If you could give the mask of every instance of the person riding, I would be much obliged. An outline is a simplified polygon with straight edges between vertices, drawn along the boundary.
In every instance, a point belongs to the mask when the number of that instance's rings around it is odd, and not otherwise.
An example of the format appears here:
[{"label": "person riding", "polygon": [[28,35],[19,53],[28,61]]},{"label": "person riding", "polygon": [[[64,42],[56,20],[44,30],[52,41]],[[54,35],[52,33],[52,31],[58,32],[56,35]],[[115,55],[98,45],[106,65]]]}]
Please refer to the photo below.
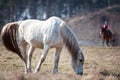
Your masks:
[{"label": "person riding", "polygon": [[108,24],[106,20],[103,26],[103,28],[107,29],[105,30],[110,30],[110,26]]},{"label": "person riding", "polygon": [[110,29],[110,27],[107,22],[106,20],[103,26],[103,28],[107,31],[110,36],[112,33]]}]

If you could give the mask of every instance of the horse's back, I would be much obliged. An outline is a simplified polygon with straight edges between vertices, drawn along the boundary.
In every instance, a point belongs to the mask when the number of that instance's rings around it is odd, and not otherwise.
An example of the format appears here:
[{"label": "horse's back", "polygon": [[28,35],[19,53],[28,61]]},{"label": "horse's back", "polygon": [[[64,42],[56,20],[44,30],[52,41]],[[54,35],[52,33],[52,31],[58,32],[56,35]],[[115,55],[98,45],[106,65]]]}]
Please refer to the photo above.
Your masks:
[{"label": "horse's back", "polygon": [[[31,28],[33,29],[38,28],[36,29],[41,29],[43,32],[46,28],[48,31],[49,28],[53,28],[54,26],[55,29],[58,28],[60,28],[60,23],[65,22],[63,20],[59,18],[54,16],[55,17],[50,17],[50,18],[44,21],[42,21],[34,19],[30,19],[26,20],[21,23],[21,27],[25,29],[29,28],[30,29]],[[33,28],[33,27],[34,27],[35,28]],[[44,30],[42,30],[42,29],[43,29]],[[55,27],[56,27],[56,28],[55,28]]]},{"label": "horse's back", "polygon": [[60,34],[60,23],[64,22],[59,18],[57,17],[52,17],[50,18],[49,19],[44,21],[36,20],[26,20],[21,24],[20,28],[20,32],[22,35],[22,36],[25,40],[26,41],[29,43],[35,44],[36,45],[41,44],[43,47],[43,44],[47,43],[46,44],[50,43],[52,47],[53,46],[59,44],[63,43],[62,42]]}]

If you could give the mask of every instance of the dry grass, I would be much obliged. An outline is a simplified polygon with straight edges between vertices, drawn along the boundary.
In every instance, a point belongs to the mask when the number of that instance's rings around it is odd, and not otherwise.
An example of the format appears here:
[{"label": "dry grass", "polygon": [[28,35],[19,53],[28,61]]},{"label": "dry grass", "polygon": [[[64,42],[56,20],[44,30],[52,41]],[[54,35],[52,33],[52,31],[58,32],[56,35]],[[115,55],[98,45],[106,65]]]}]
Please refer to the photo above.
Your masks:
[{"label": "dry grass", "polygon": [[[3,47],[0,47],[0,80],[120,80],[120,51],[120,47],[105,47],[95,46],[89,47],[84,46],[80,47],[82,48],[85,58],[84,73],[84,75],[83,76],[79,76],[74,73],[69,63],[69,56],[68,52],[64,49],[62,51],[60,59],[59,68],[59,72],[58,74],[54,74],[52,73],[54,58],[54,54],[55,50],[53,49],[50,50],[45,61],[42,66],[40,72],[35,74],[34,73],[28,74],[24,74],[24,65],[20,59],[19,59],[17,55],[12,53],[8,51]],[[40,55],[41,50],[37,49],[34,53],[33,55],[32,62],[32,69],[34,69],[36,65]]]}]

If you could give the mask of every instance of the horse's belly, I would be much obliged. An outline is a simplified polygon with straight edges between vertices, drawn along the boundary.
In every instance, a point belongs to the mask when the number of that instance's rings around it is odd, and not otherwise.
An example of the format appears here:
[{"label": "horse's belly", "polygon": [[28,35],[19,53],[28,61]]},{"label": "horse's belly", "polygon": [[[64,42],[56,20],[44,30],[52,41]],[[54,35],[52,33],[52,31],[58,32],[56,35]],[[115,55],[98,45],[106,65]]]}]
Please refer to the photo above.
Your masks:
[{"label": "horse's belly", "polygon": [[64,45],[60,44],[56,44],[58,45],[53,45],[52,48],[60,48]]},{"label": "horse's belly", "polygon": [[62,42],[56,43],[57,42],[53,43],[55,42],[51,43],[51,47],[54,48],[59,48],[63,46],[63,43]]},{"label": "horse's belly", "polygon": [[42,43],[38,41],[31,41],[32,45],[36,48],[43,48],[43,43]]},{"label": "horse's belly", "polygon": [[[61,42],[50,41],[50,42],[46,44],[48,45],[52,48],[59,48],[63,46],[63,43]],[[37,48],[43,48],[45,44],[38,41],[32,41],[32,45]]]}]

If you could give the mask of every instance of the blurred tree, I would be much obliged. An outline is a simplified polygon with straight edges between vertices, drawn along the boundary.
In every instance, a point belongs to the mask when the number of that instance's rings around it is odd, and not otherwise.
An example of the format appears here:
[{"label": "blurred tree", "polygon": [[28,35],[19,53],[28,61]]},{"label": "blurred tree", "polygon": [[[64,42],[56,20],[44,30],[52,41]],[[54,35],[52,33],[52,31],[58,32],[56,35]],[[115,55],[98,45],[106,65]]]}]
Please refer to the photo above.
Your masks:
[{"label": "blurred tree", "polygon": [[15,5],[13,4],[15,4],[14,0],[10,0],[10,21],[13,22],[14,20],[14,9]]},{"label": "blurred tree", "polygon": [[[0,0],[0,25],[2,25],[9,22],[13,21],[17,21],[17,20],[30,18],[39,19],[46,19],[52,16],[66,17],[70,17],[77,14],[81,15],[87,13],[91,11],[94,11],[99,10],[106,7],[114,5],[118,5],[120,4],[120,0]],[[119,11],[119,9],[115,9],[114,12]],[[119,12],[118,13],[119,15]]]},{"label": "blurred tree", "polygon": [[36,15],[37,8],[37,4],[35,4],[39,1],[37,0],[29,0],[29,4],[28,2],[30,10],[30,14],[31,18],[35,18],[33,19],[37,18],[37,13]]}]

